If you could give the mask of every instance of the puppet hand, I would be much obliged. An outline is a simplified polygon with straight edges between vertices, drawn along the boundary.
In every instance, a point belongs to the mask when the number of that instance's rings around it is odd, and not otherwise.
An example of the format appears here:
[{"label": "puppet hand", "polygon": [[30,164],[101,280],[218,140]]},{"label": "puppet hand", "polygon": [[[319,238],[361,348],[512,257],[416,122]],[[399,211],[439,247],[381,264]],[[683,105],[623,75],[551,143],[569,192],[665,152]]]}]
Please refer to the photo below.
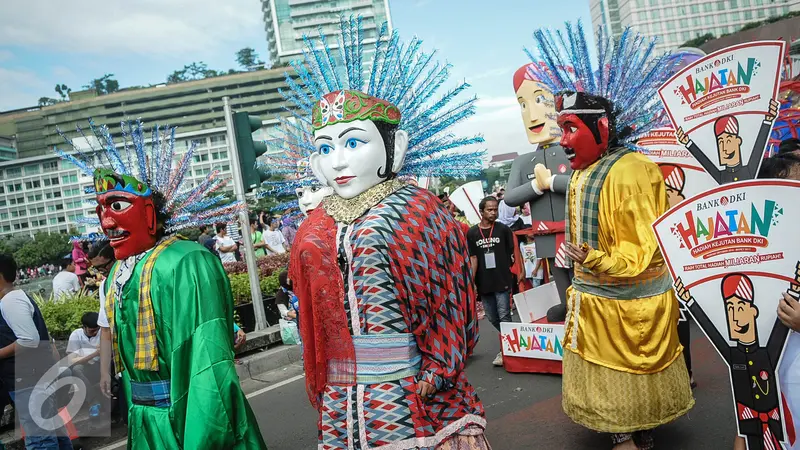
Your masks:
[{"label": "puppet hand", "polygon": [[551,188],[550,181],[553,173],[542,164],[540,163],[535,165],[534,170],[535,179],[540,191],[548,190]]},{"label": "puppet hand", "polygon": [[692,297],[688,289],[685,288],[680,277],[675,280],[674,286],[679,300],[683,303],[688,303],[692,298]]},{"label": "puppet hand", "polygon": [[688,144],[689,139],[687,135],[684,132],[680,126],[676,131],[676,136],[679,142],[684,145]]},{"label": "puppet hand", "polygon": [[774,121],[777,116],[778,116],[779,108],[780,104],[775,100],[773,99],[771,100],[770,101],[770,105],[768,114],[765,116],[765,120],[770,122]]},{"label": "puppet hand", "polygon": [[569,242],[565,242],[565,252],[569,258],[578,263],[583,264],[587,258],[590,250],[589,246],[585,244],[580,246],[578,246]]}]

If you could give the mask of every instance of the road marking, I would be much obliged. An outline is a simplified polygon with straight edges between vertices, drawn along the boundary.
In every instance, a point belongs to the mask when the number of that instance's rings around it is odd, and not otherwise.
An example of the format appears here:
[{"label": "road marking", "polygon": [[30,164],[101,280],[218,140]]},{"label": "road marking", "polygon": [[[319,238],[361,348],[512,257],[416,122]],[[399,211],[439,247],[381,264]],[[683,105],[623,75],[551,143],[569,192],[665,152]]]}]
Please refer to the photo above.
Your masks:
[{"label": "road marking", "polygon": [[266,387],[251,393],[246,396],[247,399],[257,396],[270,391],[291,383],[300,379],[304,378],[304,374],[300,374],[272,385]]},{"label": "road marking", "polygon": [[[249,399],[270,391],[277,389],[298,380],[304,378],[304,374],[300,374],[290,378],[266,387],[253,392],[245,396]],[[98,450],[113,450],[124,447],[127,443],[127,440],[123,440],[109,445]]]}]

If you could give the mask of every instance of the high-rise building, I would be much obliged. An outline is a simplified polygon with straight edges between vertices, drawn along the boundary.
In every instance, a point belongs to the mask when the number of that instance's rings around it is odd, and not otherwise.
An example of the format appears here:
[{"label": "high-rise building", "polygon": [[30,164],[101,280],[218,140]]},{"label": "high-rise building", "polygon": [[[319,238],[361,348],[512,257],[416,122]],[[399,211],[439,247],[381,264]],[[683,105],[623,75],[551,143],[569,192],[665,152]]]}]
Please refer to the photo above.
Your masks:
[{"label": "high-rise building", "polygon": [[626,27],[630,26],[634,30],[648,37],[658,37],[657,50],[675,49],[688,40],[709,33],[717,37],[738,31],[745,24],[783,15],[793,11],[800,11],[800,0],[590,0],[592,23],[595,30],[600,27],[613,36],[618,37]]},{"label": "high-rise building", "polygon": [[5,136],[0,136],[0,161],[5,161],[12,160],[17,158],[17,154],[15,140],[14,138]]},{"label": "high-rise building", "polygon": [[[226,179],[231,177],[231,155],[227,141],[222,97],[229,96],[233,110],[259,115],[264,127],[254,134],[255,138],[270,139],[272,128],[277,125],[276,114],[283,114],[284,101],[277,88],[285,88],[284,69],[256,71],[141,89],[129,89],[102,96],[85,92],[71,95],[71,101],[40,108],[36,107],[0,113],[0,135],[15,136],[18,158],[0,162],[0,236],[46,232],[66,232],[71,228],[88,231],[77,222],[81,218],[95,215],[90,196],[83,189],[92,185],[91,178],[85,176],[71,163],[59,159],[51,150],[55,147],[64,148],[64,142],[56,129],[61,129],[86,153],[90,142],[74,131],[76,123],[87,129],[87,120],[92,117],[97,125],[106,125],[118,141],[122,141],[120,122],[140,118],[148,128],[157,124],[176,126],[176,162],[194,145],[194,163],[186,184],[193,186],[213,170],[219,170]],[[4,143],[0,137],[0,150]]]},{"label": "high-rise building", "polygon": [[[390,32],[392,27],[388,0],[261,0],[270,55],[270,62],[274,65],[283,65],[301,57],[304,44],[303,36],[316,37],[320,28],[326,36],[330,36],[332,40],[328,43],[331,48],[338,48],[336,37],[340,34],[338,25],[341,16],[362,16],[365,37],[364,44],[374,43],[382,24],[387,21]],[[371,58],[370,45],[365,46],[365,66],[369,65]]]}]

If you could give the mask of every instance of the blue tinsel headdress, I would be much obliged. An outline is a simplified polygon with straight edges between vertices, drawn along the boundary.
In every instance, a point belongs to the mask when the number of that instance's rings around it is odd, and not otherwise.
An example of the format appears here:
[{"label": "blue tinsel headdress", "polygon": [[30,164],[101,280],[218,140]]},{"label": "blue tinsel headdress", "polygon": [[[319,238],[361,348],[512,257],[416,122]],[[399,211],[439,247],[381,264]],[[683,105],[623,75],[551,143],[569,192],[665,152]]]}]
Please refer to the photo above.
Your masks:
[{"label": "blue tinsel headdress", "polygon": [[[195,145],[193,145],[174,167],[175,149],[175,128],[155,126],[148,143],[142,121],[120,123],[124,142],[119,145],[115,143],[109,129],[104,125],[97,127],[90,118],[89,123],[93,140],[87,137],[81,128],[77,126],[77,131],[89,147],[88,151],[79,147],[59,129],[58,132],[72,149],[69,153],[58,148],[54,150],[57,155],[73,164],[86,175],[93,177],[97,169],[111,169],[117,174],[135,178],[162,196],[165,202],[162,211],[168,218],[165,224],[165,233],[170,234],[186,228],[232,221],[244,206],[241,202],[227,203],[227,197],[216,193],[228,183],[217,170],[212,171],[195,188],[184,188],[187,174],[191,173]],[[79,222],[90,225],[99,225],[99,218],[83,218]],[[85,193],[94,193],[94,188],[87,188]]]},{"label": "blue tinsel headdress", "polygon": [[597,64],[592,63],[586,38],[582,24],[579,20],[575,26],[567,22],[565,31],[535,30],[534,35],[539,56],[525,48],[526,53],[536,63],[530,66],[539,81],[555,94],[567,91],[582,92],[610,100],[613,105],[617,130],[628,130],[620,139],[621,144],[632,147],[640,136],[655,128],[667,123],[657,92],[658,88],[672,75],[675,62],[666,54],[654,57],[655,39],[647,41],[644,37],[626,28],[618,40],[611,40],[600,26],[597,37]]},{"label": "blue tinsel headdress", "polygon": [[361,17],[347,19],[342,16],[340,23],[339,48],[337,52],[332,51],[327,38],[320,29],[319,38],[322,48],[318,48],[308,36],[304,36],[305,45],[303,61],[290,63],[302,85],[287,73],[285,78],[290,90],[278,90],[290,106],[285,108],[302,126],[279,118],[284,125],[278,137],[290,146],[296,146],[309,154],[316,151],[312,143],[311,120],[313,106],[325,95],[338,90],[357,90],[395,105],[403,114],[398,128],[407,131],[410,138],[404,166],[398,176],[465,176],[479,173],[482,167],[482,151],[451,153],[454,149],[483,142],[482,136],[458,137],[450,132],[451,126],[475,114],[475,97],[454,104],[452,100],[470,86],[463,81],[436,100],[432,97],[449,78],[451,65],[434,61],[435,52],[425,53],[421,50],[422,41],[416,38],[405,44],[401,43],[396,30],[389,33],[386,22],[381,26],[375,43],[374,58],[368,79],[364,79],[364,37]]}]

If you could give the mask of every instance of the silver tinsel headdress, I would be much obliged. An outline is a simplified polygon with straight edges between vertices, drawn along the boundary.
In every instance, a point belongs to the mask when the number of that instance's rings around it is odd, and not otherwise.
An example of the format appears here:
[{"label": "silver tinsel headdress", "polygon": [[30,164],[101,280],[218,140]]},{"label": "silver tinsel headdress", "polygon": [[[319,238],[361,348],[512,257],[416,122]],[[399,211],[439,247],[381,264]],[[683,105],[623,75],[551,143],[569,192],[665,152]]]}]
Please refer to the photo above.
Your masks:
[{"label": "silver tinsel headdress", "polygon": [[475,151],[454,153],[450,151],[466,146],[483,142],[482,136],[458,137],[451,132],[452,126],[474,114],[476,97],[453,103],[455,98],[470,86],[464,81],[434,100],[434,95],[449,78],[451,66],[433,60],[436,52],[426,53],[421,50],[422,41],[416,38],[405,44],[401,43],[396,31],[389,33],[386,22],[380,28],[374,46],[374,59],[368,79],[364,79],[365,69],[363,64],[364,42],[362,17],[341,17],[337,52],[331,50],[328,39],[320,29],[319,40],[321,48],[305,35],[304,60],[290,63],[302,86],[287,73],[286,81],[291,89],[279,91],[289,105],[286,109],[302,126],[280,119],[284,126],[279,133],[280,139],[309,153],[317,151],[312,143],[312,111],[316,103],[326,94],[340,90],[356,90],[390,103],[398,108],[403,115],[398,128],[408,132],[410,138],[404,166],[398,176],[465,176],[479,173],[482,167],[483,151]]},{"label": "silver tinsel headdress", "polygon": [[[191,173],[195,143],[174,166],[175,152],[175,128],[157,126],[151,130],[149,142],[145,137],[147,133],[141,121],[121,123],[122,143],[116,144],[106,125],[98,126],[90,119],[89,124],[92,135],[89,139],[81,128],[77,126],[77,131],[90,148],[78,146],[60,130],[57,130],[70,147],[70,151],[55,148],[57,155],[73,164],[86,175],[94,177],[98,170],[110,170],[121,176],[138,180],[148,190],[141,196],[155,191],[165,199],[162,212],[166,215],[165,232],[170,234],[186,228],[228,222],[234,219],[244,206],[240,201],[228,203],[228,198],[218,192],[228,183],[217,170],[211,172],[193,188],[185,186],[186,175]],[[82,218],[81,223],[98,226],[99,218]],[[95,193],[94,188],[87,188],[85,193]]]},{"label": "silver tinsel headdress", "polygon": [[656,39],[648,40],[626,27],[619,39],[613,41],[600,26],[597,36],[597,63],[593,65],[582,24],[579,20],[576,25],[566,23],[566,30],[555,31],[540,29],[533,32],[538,54],[526,49],[525,51],[534,63],[530,66],[537,79],[555,94],[569,91],[586,93],[610,100],[613,106],[617,130],[626,130],[620,137],[620,144],[633,147],[640,136],[655,128],[666,124],[666,118],[657,93],[658,88],[669,79],[677,62],[666,54],[654,56]]}]

